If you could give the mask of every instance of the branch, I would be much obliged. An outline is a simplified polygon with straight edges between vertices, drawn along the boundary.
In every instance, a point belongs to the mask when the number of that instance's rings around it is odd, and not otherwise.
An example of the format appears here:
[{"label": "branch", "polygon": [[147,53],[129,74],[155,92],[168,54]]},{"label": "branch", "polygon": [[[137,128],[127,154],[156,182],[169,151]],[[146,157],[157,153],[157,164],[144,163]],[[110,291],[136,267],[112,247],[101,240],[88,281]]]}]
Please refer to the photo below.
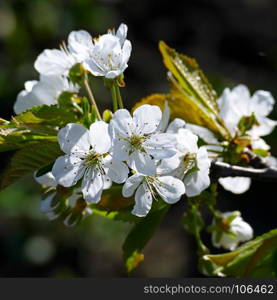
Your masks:
[{"label": "branch", "polygon": [[243,177],[247,177],[251,178],[255,180],[268,181],[273,182],[277,182],[277,168],[268,166],[268,167],[260,169],[249,168],[237,166],[234,166],[223,162],[213,161],[211,167],[211,178],[212,176],[213,180],[217,180],[220,177],[238,176]]}]

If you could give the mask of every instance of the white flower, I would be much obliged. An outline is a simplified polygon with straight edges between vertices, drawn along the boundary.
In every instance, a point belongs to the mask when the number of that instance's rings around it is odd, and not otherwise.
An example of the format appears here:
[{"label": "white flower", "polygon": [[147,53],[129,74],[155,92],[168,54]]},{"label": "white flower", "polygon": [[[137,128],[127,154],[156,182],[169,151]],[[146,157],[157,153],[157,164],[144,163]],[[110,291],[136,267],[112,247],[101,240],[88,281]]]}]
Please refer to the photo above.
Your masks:
[{"label": "white flower", "polygon": [[14,105],[14,110],[16,114],[18,114],[34,106],[43,105],[54,105],[58,103],[57,100],[61,93],[65,91],[72,92],[78,92],[79,89],[78,86],[74,85],[66,78],[62,76],[52,75],[54,76],[40,76],[40,81],[27,81],[25,84],[25,89],[18,94],[17,99]]},{"label": "white flower", "polygon": [[123,73],[128,66],[128,61],[130,57],[132,47],[130,41],[126,39],[127,33],[127,27],[125,24],[121,24],[116,33],[111,31],[93,40],[93,45],[89,51],[89,57],[85,61],[85,68],[95,76],[103,76],[112,79],[118,77],[122,73]]},{"label": "white flower", "polygon": [[270,134],[273,130],[277,123],[277,122],[267,118],[273,108],[275,101],[271,94],[267,91],[259,90],[254,93],[251,98],[248,88],[244,85],[239,85],[232,90],[226,88],[221,96],[218,100],[220,110],[220,114],[231,134],[235,135],[237,128],[238,123],[243,116],[250,116],[253,112],[258,120],[259,125],[256,125],[248,132],[251,136],[256,137],[264,136]]},{"label": "white flower", "polygon": [[[178,126],[177,122],[175,122],[177,126],[174,126],[174,132],[176,132],[177,140],[176,147],[178,151],[175,156],[162,160],[158,170],[172,175],[183,180],[186,188],[186,192],[187,196],[192,197],[198,195],[210,185],[209,171],[210,165],[210,161],[206,148],[202,147],[198,148],[197,141],[198,137],[191,132],[191,131]],[[171,130],[173,124],[167,129]],[[180,121],[179,124],[181,126]]]},{"label": "white flower", "polygon": [[[269,150],[270,148],[261,137],[262,136],[270,134],[276,126],[277,122],[268,118],[267,117],[272,110],[275,102],[273,97],[269,92],[260,90],[256,91],[251,98],[248,88],[243,85],[239,85],[232,90],[226,88],[221,96],[218,100],[220,110],[220,114],[226,126],[232,134],[233,138],[238,130],[238,124],[241,118],[245,116],[250,116],[253,112],[258,120],[259,125],[254,125],[252,129],[247,132],[251,140],[251,147],[254,149],[258,149]],[[246,177],[228,177],[224,178],[220,178],[219,183],[227,190],[237,194],[243,193],[249,189],[251,183],[251,179]],[[222,147],[218,141],[209,130],[200,126],[189,124],[186,126],[194,133],[198,135],[208,144],[206,148],[211,151],[222,151]]]},{"label": "white flower", "polygon": [[[227,212],[222,214],[222,218],[218,227],[222,226],[224,228],[218,230],[214,230],[212,234],[212,242],[214,246],[218,248],[221,247],[228,250],[234,251],[240,242],[244,242],[249,240],[253,238],[253,230],[250,225],[243,220],[241,216],[240,212],[236,211],[234,212]],[[216,224],[215,220],[213,224]]]},{"label": "white flower", "polygon": [[42,52],[37,58],[34,65],[36,70],[41,74],[46,75],[68,75],[69,71],[75,64],[79,63],[83,63],[86,58],[87,60],[90,51],[92,47],[92,38],[89,33],[83,30],[78,31],[73,31],[69,34],[68,41],[68,47],[63,44],[60,50],[56,49],[47,49]]},{"label": "white flower", "polygon": [[84,199],[89,202],[97,203],[101,198],[102,191],[104,188],[107,180],[111,180],[117,183],[121,183],[125,182],[129,171],[127,166],[123,163],[111,157],[108,153],[111,146],[111,140],[108,131],[108,124],[102,121],[99,121],[92,124],[89,130],[80,125],[70,123],[59,131],[58,139],[61,149],[67,154],[58,158],[55,163],[52,171],[56,181],[61,185],[65,187],[73,186],[82,178],[82,185],[81,187]]},{"label": "white flower", "polygon": [[173,156],[176,152],[175,148],[176,138],[173,134],[156,132],[162,117],[161,109],[157,106],[147,105],[142,105],[134,111],[133,118],[131,116],[128,110],[122,109],[116,111],[110,123],[110,131],[113,138],[112,141],[112,155],[117,159],[121,161],[126,161],[130,168],[142,174],[150,176],[155,175],[156,171],[156,165],[155,160],[157,160]]},{"label": "white flower", "polygon": [[123,187],[122,191],[123,197],[131,197],[135,192],[135,205],[131,213],[139,217],[143,217],[147,215],[151,208],[153,200],[159,195],[165,202],[169,204],[173,204],[180,200],[181,196],[185,193],[185,188],[183,182],[180,180],[171,176],[145,176],[141,174],[137,173],[127,179]]}]

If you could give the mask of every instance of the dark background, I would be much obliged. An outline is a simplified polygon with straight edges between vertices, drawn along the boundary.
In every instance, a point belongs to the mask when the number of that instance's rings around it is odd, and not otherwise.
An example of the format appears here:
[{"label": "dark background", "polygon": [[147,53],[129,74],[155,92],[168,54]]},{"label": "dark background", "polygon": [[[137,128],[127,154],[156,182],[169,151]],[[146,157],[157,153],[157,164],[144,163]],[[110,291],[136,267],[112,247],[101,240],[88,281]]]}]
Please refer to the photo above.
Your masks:
[{"label": "dark background", "polygon": [[[132,41],[133,50],[128,69],[125,74],[127,86],[123,93],[125,103],[130,107],[143,96],[155,92],[165,92],[168,88],[165,72],[158,49],[158,40],[163,40],[180,52],[195,57],[220,95],[224,87],[244,83],[253,91],[260,89],[269,90],[277,98],[277,0],[200,0],[172,1],[104,0],[100,1],[84,0],[0,0],[0,97],[1,117],[8,119],[13,112],[12,108],[18,92],[23,88],[24,82],[38,77],[33,67],[34,60],[43,49],[56,47],[72,30],[85,29],[95,36],[104,33],[108,27],[117,27],[123,21],[129,26],[128,38]],[[39,188],[29,177],[0,193],[0,276],[8,277],[33,276],[70,277],[112,277],[125,276],[121,255],[121,246],[130,226],[119,222],[112,222],[96,216],[90,218],[76,228],[68,228],[57,222],[49,222],[39,211]],[[180,203],[174,206],[158,231],[145,250],[145,260],[133,276],[189,277],[200,276],[196,267],[196,250],[194,242],[181,228],[179,220],[185,208],[184,204]],[[240,210],[244,218],[254,227],[256,236],[276,227],[276,184],[258,182],[254,182],[250,191],[240,196],[235,196],[220,189],[218,206],[222,211]],[[102,108],[110,106],[110,98],[100,80],[95,80],[94,87],[96,97]],[[265,139],[272,145],[272,154],[277,156],[277,132]],[[1,164],[5,163],[5,155],[1,153]],[[276,108],[271,117],[276,119],[277,113]],[[209,237],[205,235],[205,239],[209,245]]]}]

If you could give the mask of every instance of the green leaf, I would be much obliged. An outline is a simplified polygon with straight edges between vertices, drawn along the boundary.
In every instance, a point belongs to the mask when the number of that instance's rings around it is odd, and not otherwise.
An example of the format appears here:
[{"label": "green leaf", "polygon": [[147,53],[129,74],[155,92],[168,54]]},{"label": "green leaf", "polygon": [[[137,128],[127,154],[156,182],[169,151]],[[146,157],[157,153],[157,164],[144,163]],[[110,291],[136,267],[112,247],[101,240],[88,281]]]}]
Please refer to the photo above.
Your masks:
[{"label": "green leaf", "polygon": [[36,106],[14,117],[12,120],[18,127],[30,128],[31,130],[36,125],[41,124],[39,125],[52,126],[63,127],[69,123],[73,123],[78,121],[76,115],[72,112],[66,110],[55,105],[47,106],[46,104],[41,106]]},{"label": "green leaf", "polygon": [[228,253],[213,255],[204,255],[201,260],[200,265],[207,271],[206,265],[209,269],[209,275],[227,276],[236,277],[276,277],[277,275],[276,255],[277,251],[277,228],[251,241],[244,244],[236,250]]},{"label": "green leaf", "polygon": [[159,47],[162,54],[164,63],[169,71],[169,79],[172,85],[171,97],[172,97],[169,103],[171,109],[180,117],[187,121],[207,128],[219,135],[224,139],[230,139],[231,136],[219,114],[219,109],[216,101],[217,96],[204,74],[197,63],[194,59],[178,53],[163,42],[161,40]]},{"label": "green leaf", "polygon": [[37,143],[32,145],[32,147],[27,147],[17,151],[12,158],[8,166],[1,175],[0,188],[1,189],[5,188],[19,179],[27,175],[31,174],[35,171],[43,167],[48,165],[54,161],[57,157],[63,154],[60,149],[58,143],[54,142],[50,142],[46,143]]},{"label": "green leaf", "polygon": [[126,268],[128,273],[135,269],[138,265],[144,258],[141,252],[147,243],[151,238],[156,230],[159,226],[161,222],[169,208],[169,205],[163,204],[162,206],[156,209],[152,209],[152,211],[132,228],[127,237],[125,241],[123,246],[124,260]]},{"label": "green leaf", "polygon": [[20,149],[22,148],[31,146],[36,143],[43,141],[55,142],[57,139],[58,127],[64,127],[67,123],[78,122],[77,118],[75,114],[64,109],[60,108],[55,105],[49,106],[43,105],[34,107],[12,118],[12,120],[3,122],[0,126],[0,152]]}]

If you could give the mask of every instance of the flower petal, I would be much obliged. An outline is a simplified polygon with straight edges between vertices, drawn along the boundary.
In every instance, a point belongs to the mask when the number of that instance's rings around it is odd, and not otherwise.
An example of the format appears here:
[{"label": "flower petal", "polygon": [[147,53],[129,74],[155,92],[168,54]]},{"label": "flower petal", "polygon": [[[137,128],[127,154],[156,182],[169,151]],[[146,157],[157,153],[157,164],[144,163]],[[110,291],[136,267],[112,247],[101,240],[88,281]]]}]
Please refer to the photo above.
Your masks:
[{"label": "flower petal", "polygon": [[134,128],[133,120],[128,110],[124,109],[118,109],[114,114],[112,119],[110,123],[110,132],[112,136],[114,132],[115,136],[123,137],[128,137],[132,135],[132,130],[133,132]]},{"label": "flower petal", "polygon": [[186,195],[189,197],[193,197],[198,195],[210,185],[209,170],[206,169],[202,170],[196,171],[185,176],[184,181],[184,182],[186,189]]},{"label": "flower petal", "polygon": [[89,57],[89,52],[93,47],[92,38],[90,34],[87,31],[83,30],[78,30],[80,31],[73,31],[69,34],[68,41],[68,45],[69,49],[76,57],[79,62],[83,62],[85,59]]},{"label": "flower petal", "polygon": [[170,110],[168,104],[167,100],[166,102],[165,100],[164,108],[162,114],[162,118],[159,125],[157,129],[157,132],[165,132],[165,131],[168,126],[169,121],[170,117]]},{"label": "flower petal", "polygon": [[255,113],[256,116],[260,116],[265,117],[268,115],[269,115],[273,108],[275,101],[271,93],[267,91],[259,90],[253,94],[253,95],[251,99],[250,106],[250,110]]},{"label": "flower petal", "polygon": [[107,172],[107,176],[114,182],[118,183],[119,184],[125,182],[128,177],[129,169],[126,165],[126,164],[118,160],[114,159],[109,155],[105,157],[104,161],[104,165]]},{"label": "flower petal", "polygon": [[74,185],[76,184],[78,180],[80,180],[84,173],[85,169],[82,165],[80,159],[79,161],[75,159],[75,163],[72,163],[73,158],[68,156],[69,155],[65,155],[58,158],[55,162],[52,171],[54,177],[57,182],[61,185],[65,187],[69,187]]},{"label": "flower petal", "polygon": [[55,187],[57,186],[57,182],[56,182],[54,177],[52,173],[53,172],[49,172],[41,176],[37,177],[36,178],[36,174],[37,172],[34,173],[34,178],[39,184],[44,185],[48,187]]},{"label": "flower petal", "polygon": [[201,138],[202,140],[208,144],[219,144],[218,140],[215,137],[211,131],[204,127],[193,124],[186,124],[186,128],[190,130],[193,133]]},{"label": "flower petal", "polygon": [[154,134],[152,135],[147,139],[143,143],[143,147],[147,152],[148,153],[156,159],[162,159],[170,157],[176,154],[176,151],[175,146],[177,141],[176,136],[176,135],[168,133],[157,133],[159,134]]},{"label": "flower petal", "polygon": [[102,121],[98,121],[92,124],[91,124],[89,132],[90,143],[97,153],[103,154],[109,151],[111,147],[111,139],[109,133],[108,127],[109,127],[107,123]]},{"label": "flower petal", "polygon": [[219,183],[223,186],[225,190],[229,191],[235,194],[240,194],[245,192],[250,188],[251,180],[250,178],[246,177],[226,177],[224,178],[219,178]]},{"label": "flower petal", "polygon": [[61,50],[54,49],[50,50],[51,49],[46,49],[38,56],[35,62],[34,66],[37,71],[41,74],[48,75],[58,75],[67,74],[69,70],[76,62],[72,56],[71,58],[68,54]]},{"label": "flower petal", "polygon": [[72,123],[69,123],[63,128],[59,131],[58,135],[58,139],[61,149],[66,153],[82,151],[88,151],[90,147],[89,138],[89,131],[81,125]]},{"label": "flower petal", "polygon": [[180,128],[184,128],[186,124],[187,123],[183,120],[178,118],[175,118],[169,125],[166,131],[168,133],[178,133],[178,131]]},{"label": "flower petal", "polygon": [[155,175],[156,171],[156,167],[154,159],[148,154],[147,153],[136,150],[129,156],[127,162],[130,168],[144,175],[151,176]]},{"label": "flower petal", "polygon": [[149,189],[145,183],[144,183],[140,185],[136,192],[135,197],[135,205],[131,213],[139,217],[145,217],[151,209],[152,203],[152,197],[151,193]]},{"label": "flower petal", "polygon": [[154,185],[158,193],[165,202],[171,204],[175,203],[180,200],[181,196],[185,193],[185,188],[184,183],[180,180],[172,176],[160,176],[162,177],[158,177],[159,182],[161,183],[154,182]]},{"label": "flower petal", "polygon": [[86,173],[83,179],[82,184],[82,190],[83,196],[85,200],[91,203],[97,203],[100,201],[104,185],[105,178],[101,175],[101,173],[90,168]]},{"label": "flower petal", "polygon": [[116,36],[119,40],[122,47],[125,41],[127,36],[128,28],[126,24],[122,23],[121,23],[116,33]]},{"label": "flower petal", "polygon": [[132,196],[133,195],[135,191],[141,183],[143,179],[143,176],[139,174],[135,173],[137,174],[135,174],[128,178],[123,186],[122,191],[122,195],[127,198]]},{"label": "flower petal", "polygon": [[162,117],[162,113],[159,107],[154,105],[150,105],[146,104],[139,107],[134,111],[133,116],[134,122],[136,126],[136,130],[137,134],[141,135],[142,134],[148,134],[153,132],[156,131],[160,123]]}]

